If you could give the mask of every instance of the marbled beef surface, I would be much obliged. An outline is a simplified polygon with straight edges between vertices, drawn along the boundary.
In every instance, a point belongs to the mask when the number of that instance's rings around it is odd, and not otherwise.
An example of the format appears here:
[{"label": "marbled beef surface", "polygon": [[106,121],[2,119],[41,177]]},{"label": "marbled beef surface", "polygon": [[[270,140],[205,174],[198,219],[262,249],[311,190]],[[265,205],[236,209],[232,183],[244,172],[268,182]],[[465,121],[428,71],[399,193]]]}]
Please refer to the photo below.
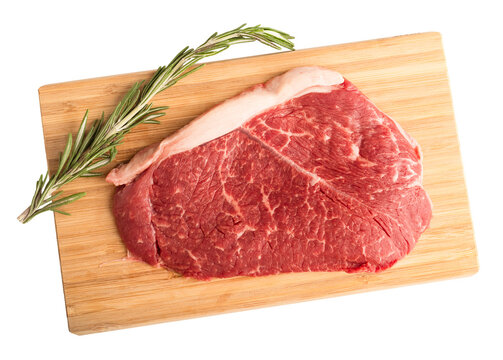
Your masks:
[{"label": "marbled beef surface", "polygon": [[[120,186],[114,198],[114,213],[120,234],[130,253],[153,265],[159,264],[187,276],[203,280],[214,277],[253,276],[306,271],[379,271],[389,267],[410,252],[429,224],[432,212],[431,203],[422,185],[421,153],[417,144],[399,125],[378,109],[352,84],[333,71],[312,67],[294,69],[266,83],[254,87],[214,108],[171,137],[140,152],[130,163],[111,172],[106,179]],[[257,104],[262,97],[265,104]]]}]

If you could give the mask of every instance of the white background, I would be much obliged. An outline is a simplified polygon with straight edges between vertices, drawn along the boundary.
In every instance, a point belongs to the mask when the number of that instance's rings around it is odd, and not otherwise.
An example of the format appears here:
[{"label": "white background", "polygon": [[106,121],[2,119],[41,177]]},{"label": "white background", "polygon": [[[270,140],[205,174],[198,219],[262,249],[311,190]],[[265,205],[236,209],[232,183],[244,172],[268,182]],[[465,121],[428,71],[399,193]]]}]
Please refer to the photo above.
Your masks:
[{"label": "white background", "polygon": [[[0,359],[46,358],[59,359],[122,358],[228,358],[251,359],[379,358],[434,359],[442,357],[464,359],[502,359],[503,310],[501,257],[503,253],[502,168],[502,43],[503,28],[499,1],[315,1],[236,1],[228,2],[150,1],[115,2],[73,1],[2,2],[0,6],[1,82],[0,90],[1,204],[1,239]],[[53,219],[51,213],[40,216],[27,225],[19,225],[15,219],[30,201],[36,179],[46,166],[37,90],[43,84],[151,69],[166,63],[185,45],[197,45],[214,31],[225,31],[245,22],[275,27],[295,35],[298,49],[426,31],[440,31],[443,37],[480,261],[480,272],[472,277],[250,311],[78,337],[68,332]],[[267,53],[273,51],[258,44],[244,44],[227,51],[219,59]]]}]

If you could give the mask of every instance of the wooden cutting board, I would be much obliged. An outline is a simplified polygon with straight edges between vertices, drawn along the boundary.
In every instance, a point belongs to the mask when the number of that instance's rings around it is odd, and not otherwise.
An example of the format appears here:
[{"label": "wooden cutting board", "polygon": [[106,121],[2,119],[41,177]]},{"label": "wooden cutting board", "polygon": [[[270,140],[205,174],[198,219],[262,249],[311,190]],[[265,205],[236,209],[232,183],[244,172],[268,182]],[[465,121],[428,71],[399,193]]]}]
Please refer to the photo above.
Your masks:
[{"label": "wooden cutting board", "polygon": [[[473,274],[478,270],[478,264],[441,39],[437,32],[411,35],[210,63],[155,98],[155,105],[171,105],[160,125],[143,125],[128,135],[119,150],[117,161],[108,168],[128,159],[140,149],[162,139],[214,105],[254,84],[262,82],[295,66],[318,65],[337,70],[350,80],[381,109],[399,122],[421,145],[424,155],[424,184],[434,204],[434,214],[430,229],[423,235],[413,252],[390,269],[378,274],[314,273],[287,274],[255,278],[243,277],[213,280],[208,282],[178,277],[171,272],[142,263],[124,260],[126,253],[115,226],[111,210],[114,188],[101,178],[80,179],[64,188],[69,192],[86,191],[88,196],[64,208],[73,216],[55,214],[55,218],[69,330],[77,335],[187,318],[328,297]],[[67,132],[76,133],[85,109],[90,109],[90,120],[98,117],[103,110],[108,115],[122,96],[136,81],[149,78],[153,71],[135,73],[43,86],[39,91],[46,150],[50,169],[55,170],[59,153],[64,148]]]}]

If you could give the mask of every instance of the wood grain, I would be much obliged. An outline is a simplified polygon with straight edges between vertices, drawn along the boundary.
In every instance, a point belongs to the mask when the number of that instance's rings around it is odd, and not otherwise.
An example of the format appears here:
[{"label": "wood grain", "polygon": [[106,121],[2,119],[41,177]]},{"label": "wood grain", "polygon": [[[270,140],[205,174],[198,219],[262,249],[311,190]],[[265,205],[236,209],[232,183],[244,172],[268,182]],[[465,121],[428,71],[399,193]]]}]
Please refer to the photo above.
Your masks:
[{"label": "wood grain", "polygon": [[[266,80],[296,66],[317,65],[337,70],[352,82],[385,112],[398,121],[421,145],[424,155],[424,184],[434,204],[434,214],[430,229],[423,235],[413,252],[391,269],[377,274],[303,273],[253,278],[243,277],[205,282],[177,277],[168,271],[138,262],[124,261],[126,251],[117,233],[111,211],[111,205],[114,188],[101,178],[80,179],[65,187],[65,191],[87,191],[86,197],[66,207],[72,216],[55,215],[56,227],[69,328],[72,333],[83,334],[187,318],[347,294],[472,274],[478,270],[477,256],[465,187],[441,38],[439,33],[426,33],[210,63],[175,86],[155,98],[155,105],[171,105],[160,126],[144,125],[130,133],[120,148],[117,161],[108,168],[128,159],[141,148],[162,139],[207,109],[252,85]],[[39,91],[47,158],[50,168],[54,169],[68,132],[76,132],[85,110],[90,108],[90,119],[109,112],[135,81],[148,78],[153,71],[142,72],[43,86]]]}]

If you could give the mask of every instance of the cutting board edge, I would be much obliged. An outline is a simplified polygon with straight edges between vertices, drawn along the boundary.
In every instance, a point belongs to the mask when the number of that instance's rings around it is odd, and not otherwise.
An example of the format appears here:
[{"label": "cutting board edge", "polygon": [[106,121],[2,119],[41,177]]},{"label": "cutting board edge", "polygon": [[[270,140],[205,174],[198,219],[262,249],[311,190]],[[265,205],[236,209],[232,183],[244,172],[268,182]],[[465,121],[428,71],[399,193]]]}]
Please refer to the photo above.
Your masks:
[{"label": "cutting board edge", "polygon": [[[372,39],[338,44],[322,45],[308,48],[296,49],[293,51],[298,52],[306,52],[314,50],[320,50],[348,45],[361,45],[368,43],[377,42],[387,40],[391,40],[403,37],[416,37],[431,36],[436,38],[442,42],[442,33],[435,31],[427,31],[425,32],[419,32]],[[53,87],[64,85],[73,85],[90,81],[110,79],[118,77],[139,76],[145,76],[153,73],[155,69],[149,70],[142,70],[103,76],[99,76],[81,79],[45,84],[38,88],[39,98],[44,92],[48,91]],[[201,62],[201,64],[226,63],[227,62],[246,59],[252,59],[258,57],[265,57],[272,56],[284,53],[289,53],[292,51],[286,50],[284,51],[279,51],[227,59]]]},{"label": "cutting board edge", "polygon": [[456,118],[456,114],[454,109],[453,102],[451,87],[451,83],[448,69],[447,64],[445,52],[443,44],[443,39],[441,34],[442,33],[438,32],[434,34],[438,35],[441,46],[441,50],[443,58],[444,68],[446,74],[449,102],[451,104],[452,118],[452,123],[454,128],[456,145],[459,154],[460,166],[459,164],[462,175],[461,178],[463,190],[464,195],[466,199],[469,224],[471,233],[470,236],[473,243],[473,250],[472,257],[476,264],[476,270],[474,274],[478,272],[480,268],[478,253],[476,242],[475,230],[473,225],[473,221],[469,195],[466,180],[465,169],[461,149],[459,137],[458,127]]},{"label": "cutting board edge", "polygon": [[127,325],[120,324],[109,326],[98,326],[93,328],[85,327],[80,331],[78,326],[72,326],[71,322],[72,316],[67,316],[67,321],[68,331],[73,334],[79,336],[105,332],[129,329],[141,326],[153,325],[174,322],[191,319],[195,319],[210,316],[216,316],[271,307],[301,303],[336,298],[348,295],[359,294],[417,285],[422,285],[434,282],[465,278],[473,276],[477,274],[479,270],[479,265],[475,255],[471,257],[474,261],[474,266],[462,269],[453,273],[449,273],[439,277],[437,273],[433,278],[421,280],[415,280],[408,283],[394,284],[386,284],[378,286],[366,287],[350,291],[331,293],[324,296],[318,296],[311,298],[303,299],[287,300],[253,306],[246,306],[229,309],[223,311],[217,310],[201,314],[184,315],[179,317],[167,317],[143,322],[131,323]]},{"label": "cutting board edge", "polygon": [[[62,254],[60,246],[60,237],[58,228],[57,223],[56,213],[52,212],[52,217],[54,225],[56,236],[56,241],[58,250],[59,270],[61,275],[60,279],[62,287],[65,304],[65,311],[67,322],[68,330],[73,333],[69,322],[71,316],[69,312],[69,307],[67,299],[67,289],[65,285],[64,274],[62,258]],[[44,116],[42,106],[42,89],[47,85],[44,85],[38,89],[39,103],[41,118],[44,146],[47,170],[50,171],[49,157],[47,151],[47,125],[44,121]]]}]

